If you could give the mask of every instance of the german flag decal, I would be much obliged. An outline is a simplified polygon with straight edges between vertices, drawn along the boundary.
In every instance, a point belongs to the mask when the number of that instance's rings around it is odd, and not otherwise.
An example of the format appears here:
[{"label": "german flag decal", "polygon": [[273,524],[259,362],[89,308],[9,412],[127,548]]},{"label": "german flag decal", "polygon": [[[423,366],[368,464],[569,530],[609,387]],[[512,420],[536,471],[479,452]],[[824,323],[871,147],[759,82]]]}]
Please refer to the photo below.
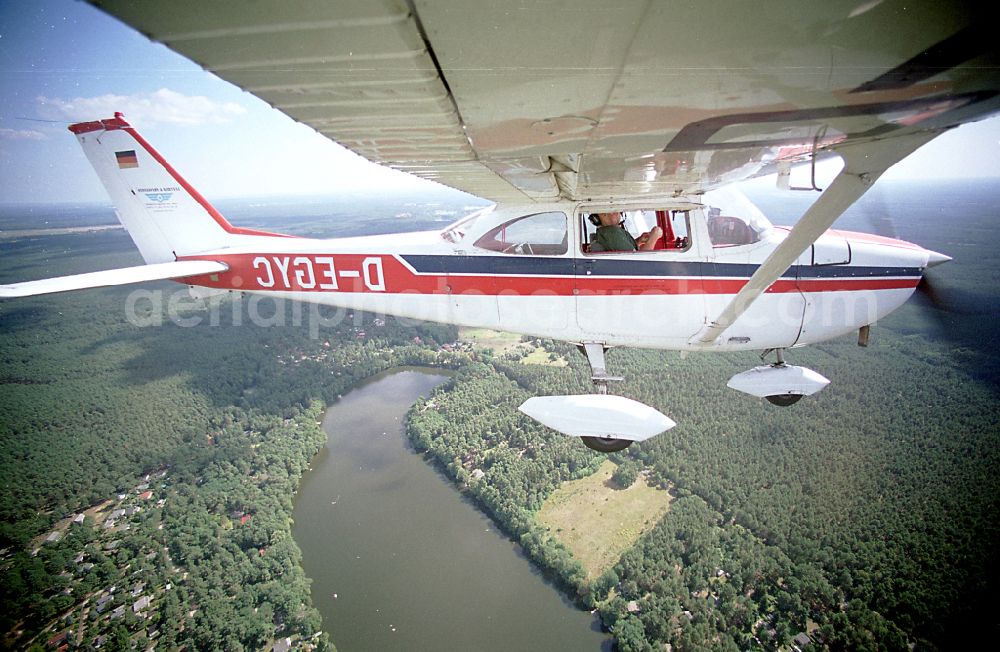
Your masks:
[{"label": "german flag decal", "polygon": [[118,165],[120,169],[133,168],[138,168],[138,162],[136,154],[134,150],[129,150],[127,151],[120,151],[115,153]]}]

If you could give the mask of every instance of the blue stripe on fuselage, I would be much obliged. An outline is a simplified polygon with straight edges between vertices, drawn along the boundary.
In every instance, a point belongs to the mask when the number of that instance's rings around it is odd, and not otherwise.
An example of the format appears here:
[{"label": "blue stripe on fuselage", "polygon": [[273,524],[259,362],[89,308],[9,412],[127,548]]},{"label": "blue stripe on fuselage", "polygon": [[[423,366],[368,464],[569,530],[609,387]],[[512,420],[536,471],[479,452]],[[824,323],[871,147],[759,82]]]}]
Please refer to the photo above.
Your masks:
[{"label": "blue stripe on fuselage", "polygon": [[[490,275],[538,276],[543,277],[584,275],[595,276],[645,277],[661,278],[682,277],[750,278],[760,265],[687,261],[636,260],[531,256],[515,256],[411,255],[400,255],[419,274]],[[921,277],[922,269],[915,267],[868,267],[844,265],[792,265],[782,278],[856,278]]]}]

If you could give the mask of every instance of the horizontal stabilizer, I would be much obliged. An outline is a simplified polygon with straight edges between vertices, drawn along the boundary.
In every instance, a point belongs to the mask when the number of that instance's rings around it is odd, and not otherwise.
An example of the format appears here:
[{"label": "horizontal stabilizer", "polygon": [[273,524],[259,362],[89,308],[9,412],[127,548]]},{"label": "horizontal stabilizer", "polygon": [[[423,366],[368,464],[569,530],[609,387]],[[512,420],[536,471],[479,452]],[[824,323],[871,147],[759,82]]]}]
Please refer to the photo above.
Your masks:
[{"label": "horizontal stabilizer", "polygon": [[159,263],[30,281],[9,285],[0,285],[0,298],[22,297],[82,289],[121,285],[154,280],[181,279],[186,277],[227,271],[228,266],[222,262],[198,260]]},{"label": "horizontal stabilizer", "polygon": [[643,441],[674,427],[675,422],[650,406],[622,396],[605,394],[587,394],[581,395],[532,397],[519,406],[520,411],[552,429],[570,436],[608,438],[635,441]]}]

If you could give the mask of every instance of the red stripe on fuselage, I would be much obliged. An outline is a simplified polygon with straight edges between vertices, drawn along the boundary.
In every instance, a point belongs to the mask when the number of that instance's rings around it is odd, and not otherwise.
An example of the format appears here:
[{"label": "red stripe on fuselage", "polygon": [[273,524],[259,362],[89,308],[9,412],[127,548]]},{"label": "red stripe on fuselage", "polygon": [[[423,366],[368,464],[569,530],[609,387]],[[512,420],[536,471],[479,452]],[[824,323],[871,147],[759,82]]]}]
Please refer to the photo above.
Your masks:
[{"label": "red stripe on fuselage", "polygon": [[[580,295],[658,295],[737,294],[747,282],[747,278],[689,277],[633,277],[510,275],[497,274],[467,275],[436,273],[416,274],[396,256],[384,254],[224,254],[185,257],[184,260],[215,260],[229,265],[229,271],[218,274],[187,278],[185,282],[210,287],[247,291],[317,292],[374,292],[392,294],[448,294],[528,296],[542,294],[561,296]],[[919,277],[878,278],[779,279],[768,289],[768,293],[852,291],[912,289],[919,283]]]}]

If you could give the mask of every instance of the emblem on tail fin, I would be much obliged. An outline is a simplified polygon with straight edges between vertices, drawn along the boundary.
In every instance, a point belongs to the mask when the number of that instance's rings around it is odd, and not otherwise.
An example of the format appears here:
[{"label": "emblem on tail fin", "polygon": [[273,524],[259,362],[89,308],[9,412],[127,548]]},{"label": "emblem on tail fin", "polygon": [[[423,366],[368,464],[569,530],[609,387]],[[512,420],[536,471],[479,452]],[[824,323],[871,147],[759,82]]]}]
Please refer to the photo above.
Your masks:
[{"label": "emblem on tail fin", "polygon": [[127,151],[119,151],[115,153],[119,169],[136,168],[139,166],[135,150],[129,150]]}]

